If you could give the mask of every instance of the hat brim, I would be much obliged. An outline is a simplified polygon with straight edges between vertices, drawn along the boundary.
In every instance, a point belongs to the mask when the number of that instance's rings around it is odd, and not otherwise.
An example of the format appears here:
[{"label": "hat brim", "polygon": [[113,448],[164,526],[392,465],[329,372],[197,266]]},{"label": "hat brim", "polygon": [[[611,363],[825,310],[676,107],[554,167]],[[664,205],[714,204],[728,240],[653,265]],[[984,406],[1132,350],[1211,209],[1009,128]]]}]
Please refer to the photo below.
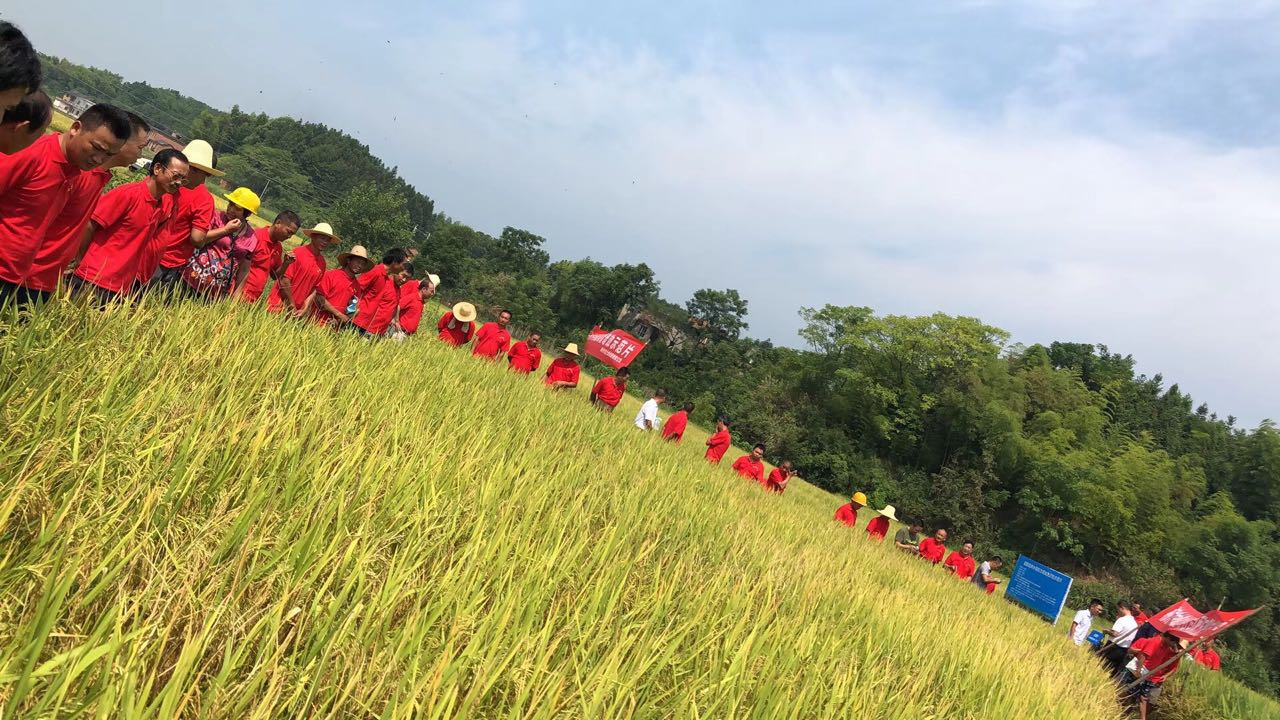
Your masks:
[{"label": "hat brim", "polygon": [[896,522],[899,519],[896,517],[896,513],[894,514],[887,513],[882,510],[877,512],[882,516],[888,518]]},{"label": "hat brim", "polygon": [[570,350],[566,348],[565,347],[562,351],[562,352],[573,355],[576,357],[580,356],[582,354],[579,352]]},{"label": "hat brim", "polygon": [[339,265],[345,264],[349,259],[354,258],[360,259],[372,265],[372,259],[365,257],[346,252],[338,255],[337,261]]},{"label": "hat brim", "polygon": [[476,319],[476,315],[473,313],[468,314],[464,313],[455,314],[456,319],[462,322],[474,322]]},{"label": "hat brim", "polygon": [[328,238],[336,242],[341,243],[342,241],[340,237],[336,235],[317,231],[310,229],[303,231],[303,235],[308,238],[313,239],[317,236]]},{"label": "hat brim", "polygon": [[200,170],[213,177],[221,177],[225,176],[225,172],[209,167],[199,163],[188,161],[189,166]]}]

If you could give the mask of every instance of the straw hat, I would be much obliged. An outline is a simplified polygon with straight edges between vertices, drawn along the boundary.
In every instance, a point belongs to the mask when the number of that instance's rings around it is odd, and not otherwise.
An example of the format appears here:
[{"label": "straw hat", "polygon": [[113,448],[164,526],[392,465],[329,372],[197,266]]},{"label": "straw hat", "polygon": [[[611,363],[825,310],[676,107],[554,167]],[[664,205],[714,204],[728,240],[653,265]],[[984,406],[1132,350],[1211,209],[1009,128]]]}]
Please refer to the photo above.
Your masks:
[{"label": "straw hat", "polygon": [[568,343],[564,348],[564,352],[571,354],[575,356],[579,356],[580,355],[577,343]]},{"label": "straw hat", "polygon": [[206,141],[197,139],[189,142],[182,151],[191,166],[203,171],[214,177],[222,177],[225,173],[214,168],[214,152],[212,146]]},{"label": "straw hat", "polygon": [[439,287],[440,283],[440,279],[438,275],[430,273],[428,273],[427,278],[431,285],[435,287]]},{"label": "straw hat", "polygon": [[350,251],[339,254],[337,259],[339,265],[344,265],[350,257],[356,257],[365,260],[367,264],[372,262],[365,247],[357,245],[352,247]]},{"label": "straw hat", "polygon": [[261,202],[258,195],[248,188],[244,187],[238,187],[231,192],[224,195],[224,197],[227,201],[240,207],[246,210],[251,214],[256,213],[260,206]]},{"label": "straw hat", "polygon": [[863,492],[859,491],[860,492],[855,492],[851,498],[852,502],[857,503],[865,507],[868,503],[867,497]]},{"label": "straw hat", "polygon": [[336,242],[341,242],[341,238],[335,234],[330,224],[322,222],[316,224],[314,228],[302,231],[307,238],[312,238],[316,235],[326,236]]},{"label": "straw hat", "polygon": [[465,302],[459,302],[454,305],[451,310],[455,319],[461,322],[472,322],[477,318],[476,308],[471,303]]},{"label": "straw hat", "polygon": [[879,511],[879,514],[896,522],[898,519],[896,516],[896,508],[891,505],[886,505],[883,509]]}]

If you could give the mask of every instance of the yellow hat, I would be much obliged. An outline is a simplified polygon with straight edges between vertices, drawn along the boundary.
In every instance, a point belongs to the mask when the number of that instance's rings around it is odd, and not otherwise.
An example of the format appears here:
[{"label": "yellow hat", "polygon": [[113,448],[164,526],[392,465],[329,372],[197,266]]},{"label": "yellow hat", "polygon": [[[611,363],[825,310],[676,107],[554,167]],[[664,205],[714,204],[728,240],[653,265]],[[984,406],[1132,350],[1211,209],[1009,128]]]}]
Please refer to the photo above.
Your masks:
[{"label": "yellow hat", "polygon": [[192,140],[183,149],[183,155],[187,158],[189,165],[205,172],[214,177],[222,177],[225,173],[214,168],[214,152],[212,146],[205,140]]},{"label": "yellow hat", "polygon": [[452,312],[455,318],[461,322],[471,322],[475,320],[477,316],[476,309],[471,303],[465,302],[459,302],[452,307]]},{"label": "yellow hat", "polygon": [[261,203],[259,196],[247,187],[238,187],[231,192],[224,195],[225,199],[229,202],[238,206],[246,210],[251,214],[255,214],[259,208]]},{"label": "yellow hat", "polygon": [[337,243],[342,241],[334,232],[331,226],[327,223],[322,222],[317,224],[314,228],[303,231],[303,233],[306,237],[311,238],[315,235],[321,235],[330,238]]},{"label": "yellow hat", "polygon": [[568,343],[564,348],[564,352],[577,356],[580,355],[577,343]]},{"label": "yellow hat", "polygon": [[855,492],[851,498],[852,502],[857,503],[865,507],[868,503],[867,497],[863,492],[859,491],[860,492]]}]

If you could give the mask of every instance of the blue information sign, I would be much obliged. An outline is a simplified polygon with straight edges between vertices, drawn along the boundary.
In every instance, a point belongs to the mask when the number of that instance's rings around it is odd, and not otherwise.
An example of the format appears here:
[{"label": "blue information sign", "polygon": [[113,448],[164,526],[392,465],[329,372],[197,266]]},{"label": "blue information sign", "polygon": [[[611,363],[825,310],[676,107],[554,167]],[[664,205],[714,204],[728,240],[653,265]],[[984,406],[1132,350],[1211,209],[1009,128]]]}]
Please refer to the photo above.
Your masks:
[{"label": "blue information sign", "polygon": [[1055,624],[1066,602],[1072,583],[1071,577],[1024,556],[1019,556],[1012,575],[1006,587],[1006,597],[1045,617]]}]

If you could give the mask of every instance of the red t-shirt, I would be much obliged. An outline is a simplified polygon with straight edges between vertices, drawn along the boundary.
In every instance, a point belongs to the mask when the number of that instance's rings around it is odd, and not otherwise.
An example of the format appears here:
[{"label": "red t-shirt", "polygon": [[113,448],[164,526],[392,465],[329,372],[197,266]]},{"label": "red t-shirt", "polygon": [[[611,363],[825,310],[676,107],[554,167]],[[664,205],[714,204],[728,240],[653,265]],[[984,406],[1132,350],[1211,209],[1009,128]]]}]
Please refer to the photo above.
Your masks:
[{"label": "red t-shirt", "polygon": [[1192,654],[1194,660],[1210,670],[1219,671],[1221,666],[1220,657],[1218,653],[1211,649],[1207,649],[1197,648]]},{"label": "red t-shirt", "polygon": [[871,539],[883,541],[890,527],[890,520],[882,515],[878,515],[869,521],[866,527],[866,531]]},{"label": "red t-shirt", "polygon": [[601,403],[611,408],[617,406],[625,393],[626,386],[625,381],[620,383],[615,376],[608,376],[597,381],[592,390],[592,392]]},{"label": "red t-shirt", "polygon": [[407,334],[412,335],[416,333],[419,327],[424,307],[420,291],[421,283],[417,280],[411,280],[399,287],[399,327]]},{"label": "red t-shirt", "polygon": [[[307,298],[315,288],[327,269],[327,263],[322,253],[310,242],[290,251],[294,259],[283,275],[290,280],[294,310],[300,309]],[[273,287],[268,297],[268,311],[279,312],[284,304],[280,294],[280,285],[278,281]]]},{"label": "red t-shirt", "polygon": [[82,172],[67,159],[61,145],[62,134],[55,133],[43,136],[32,145],[12,155],[0,157],[0,280],[18,284],[24,281],[45,238],[50,225],[61,212],[76,179]]},{"label": "red t-shirt", "polygon": [[857,519],[857,510],[853,508],[852,503],[846,503],[838,508],[835,514],[835,520],[840,522],[850,527],[856,527]]},{"label": "red t-shirt", "polygon": [[436,324],[439,332],[438,337],[442,340],[454,346],[461,346],[467,343],[475,333],[475,326],[474,322],[463,323],[455,320],[452,311],[447,311]]},{"label": "red t-shirt", "polygon": [[674,438],[678,443],[682,438],[687,426],[688,416],[687,411],[681,410],[672,414],[663,425],[661,433],[663,438]]},{"label": "red t-shirt", "polygon": [[499,354],[507,351],[510,341],[510,333],[495,322],[490,322],[481,327],[475,336],[475,343],[473,347],[473,355],[490,359],[495,359]]},{"label": "red t-shirt", "polygon": [[165,268],[177,268],[185,266],[190,259],[195,249],[191,239],[192,229],[207,231],[211,226],[215,210],[214,198],[207,188],[202,184],[194,188],[180,188],[176,200],[176,206],[172,220],[158,235],[159,265]]},{"label": "red t-shirt", "polygon": [[1149,620],[1149,616],[1144,612],[1140,612],[1134,617],[1139,626],[1145,624]]},{"label": "red t-shirt", "polygon": [[[1134,640],[1130,646],[1133,651],[1140,652],[1143,656],[1143,668],[1148,671],[1154,670],[1173,658],[1179,652],[1169,648],[1165,643],[1162,636],[1157,635],[1149,638]],[[1181,658],[1158,672],[1147,677],[1148,681],[1158,684],[1163,682],[1167,676],[1177,670]]]},{"label": "red t-shirt", "polygon": [[[315,289],[317,295],[325,298],[329,304],[344,314],[351,301],[355,297],[358,278],[349,275],[342,267],[325,272]],[[313,303],[313,316],[321,325],[336,324],[336,318],[322,308],[318,303]]]},{"label": "red t-shirt", "polygon": [[379,264],[357,279],[357,293],[359,298],[357,312],[352,321],[355,325],[374,335],[384,334],[394,318],[399,305],[398,289],[393,279],[388,275],[386,265]]},{"label": "red t-shirt", "polygon": [[944,565],[949,568],[959,577],[964,580],[971,580],[976,570],[976,562],[972,556],[964,556],[958,551],[953,551],[947,558]]},{"label": "red t-shirt", "polygon": [[945,546],[941,543],[937,542],[933,537],[928,537],[921,541],[919,545],[919,556],[936,564],[941,562],[945,553]]},{"label": "red t-shirt", "polygon": [[76,277],[116,294],[128,290],[138,276],[147,248],[155,242],[157,229],[163,224],[166,213],[172,209],[170,196],[153,197],[146,180],[121,185],[101,197],[91,216],[92,222],[97,226],[86,252],[75,272]]},{"label": "red t-shirt", "polygon": [[539,348],[530,348],[525,340],[514,344],[508,353],[509,368],[520,373],[532,373],[540,367],[541,357],[541,352]]},{"label": "red t-shirt", "polygon": [[544,383],[550,385],[556,382],[563,382],[577,384],[580,374],[580,367],[575,360],[567,358],[556,358],[549,366],[546,372]]},{"label": "red t-shirt", "polygon": [[250,268],[244,283],[243,298],[246,302],[256,302],[263,293],[272,274],[281,267],[283,260],[283,245],[270,238],[270,225],[254,231],[255,246],[250,256]]},{"label": "red t-shirt", "polygon": [[99,200],[103,190],[112,178],[112,172],[99,168],[79,174],[73,182],[62,210],[49,226],[43,242],[37,252],[23,285],[28,288],[48,292],[55,290],[61,280],[61,276],[78,250],[83,230]]},{"label": "red t-shirt", "polygon": [[727,451],[731,444],[731,437],[728,430],[717,432],[710,436],[706,442],[708,448],[705,454],[705,459],[714,463],[719,463]]},{"label": "red t-shirt", "polygon": [[754,480],[759,483],[764,484],[764,467],[762,462],[755,460],[751,455],[745,455],[733,462],[732,469],[745,478]]}]

